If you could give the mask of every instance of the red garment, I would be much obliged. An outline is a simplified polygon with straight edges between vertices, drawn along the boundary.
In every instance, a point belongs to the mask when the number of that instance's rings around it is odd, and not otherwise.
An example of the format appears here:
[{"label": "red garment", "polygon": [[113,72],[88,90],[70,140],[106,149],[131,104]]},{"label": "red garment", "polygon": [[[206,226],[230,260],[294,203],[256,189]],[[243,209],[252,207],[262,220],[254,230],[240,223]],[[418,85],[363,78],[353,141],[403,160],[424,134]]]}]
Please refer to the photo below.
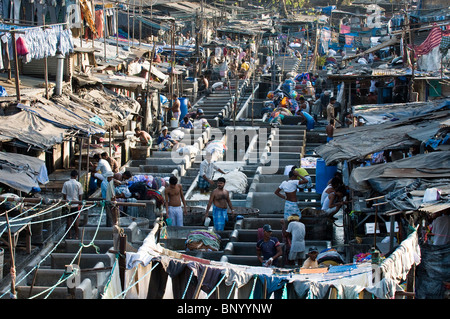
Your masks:
[{"label": "red garment", "polygon": [[103,10],[96,10],[95,13],[95,26],[97,33],[97,37],[99,38],[103,37],[104,18],[103,17]]},{"label": "red garment", "polygon": [[434,27],[430,32],[428,36],[424,42],[418,46],[414,47],[416,56],[420,55],[424,55],[427,54],[432,51],[434,47],[439,46],[442,38],[441,29],[437,27]]},{"label": "red garment", "polygon": [[434,27],[430,32],[428,36],[424,42],[418,46],[409,46],[410,48],[414,48],[416,57],[418,56],[425,55],[429,53],[436,47],[440,45],[443,36],[449,36],[450,34],[450,30],[448,26],[447,26],[446,30],[443,30],[439,27]]},{"label": "red garment", "polygon": [[16,41],[16,45],[17,55],[20,56],[26,56],[29,52],[28,48],[27,48],[25,40],[21,37],[19,37]]}]

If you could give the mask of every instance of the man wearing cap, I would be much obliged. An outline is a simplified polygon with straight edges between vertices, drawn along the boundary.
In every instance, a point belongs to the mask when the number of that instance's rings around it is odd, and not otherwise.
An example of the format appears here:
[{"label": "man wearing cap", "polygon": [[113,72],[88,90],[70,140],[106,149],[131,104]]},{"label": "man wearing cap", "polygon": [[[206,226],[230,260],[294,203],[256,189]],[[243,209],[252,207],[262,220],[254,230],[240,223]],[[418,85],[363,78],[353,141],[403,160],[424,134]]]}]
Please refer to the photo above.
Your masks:
[{"label": "man wearing cap", "polygon": [[305,225],[300,222],[300,218],[298,214],[294,214],[288,217],[288,226],[286,230],[285,225],[285,221],[281,219],[282,229],[283,235],[287,237],[290,242],[290,246],[288,258],[289,261],[294,261],[296,267],[301,266],[305,257]]},{"label": "man wearing cap", "polygon": [[168,130],[167,126],[165,126],[161,128],[161,135],[158,137],[157,142],[158,147],[162,150],[168,150],[172,148],[175,143],[176,145],[177,141],[172,138],[171,135],[168,134]]},{"label": "man wearing cap", "polygon": [[264,234],[262,239],[258,241],[256,245],[256,249],[257,257],[263,266],[267,267],[276,266],[278,261],[278,257],[282,255],[281,245],[277,237],[272,237],[272,229],[269,224],[265,224],[263,227]]},{"label": "man wearing cap", "polygon": [[310,269],[319,268],[318,262],[317,259],[318,253],[319,253],[317,248],[315,247],[310,247],[307,256],[308,254],[308,257],[305,261],[301,268]]},{"label": "man wearing cap", "polygon": [[208,191],[210,186],[211,186],[215,183],[212,179],[215,170],[219,171],[220,173],[225,174],[225,172],[212,162],[211,161],[212,157],[211,153],[207,152],[205,156],[205,159],[201,162],[200,167],[200,169],[198,181],[198,189],[199,187],[201,193],[203,194]]},{"label": "man wearing cap", "polygon": [[198,118],[202,115],[204,114],[204,113],[203,109],[199,108],[196,112],[192,112],[188,113],[187,117],[190,118],[194,119],[194,120]]}]

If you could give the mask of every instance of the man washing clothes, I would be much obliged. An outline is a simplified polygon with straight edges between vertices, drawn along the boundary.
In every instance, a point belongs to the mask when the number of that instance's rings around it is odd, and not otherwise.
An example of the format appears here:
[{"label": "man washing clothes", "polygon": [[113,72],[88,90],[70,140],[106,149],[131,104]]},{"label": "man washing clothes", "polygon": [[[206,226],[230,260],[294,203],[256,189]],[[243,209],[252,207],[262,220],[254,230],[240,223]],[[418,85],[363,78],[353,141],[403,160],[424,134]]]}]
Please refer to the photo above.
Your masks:
[{"label": "man washing clothes", "polygon": [[214,181],[212,180],[215,169],[216,170],[223,174],[225,174],[225,172],[212,162],[212,154],[208,151],[205,156],[205,159],[201,162],[200,167],[200,169],[198,181],[198,187],[203,195],[205,193],[209,190],[209,187],[213,185]]},{"label": "man washing clothes", "polygon": [[[297,198],[296,194],[298,185],[301,184],[305,184],[309,181],[304,177],[300,175],[296,176],[293,171],[289,171],[289,180],[283,181],[274,193],[279,197],[285,200],[284,213],[284,218],[286,221],[291,214],[296,214],[301,218],[301,213],[298,206],[297,202]],[[285,195],[281,194],[282,189],[285,193]],[[300,177],[300,179],[297,178]]]}]

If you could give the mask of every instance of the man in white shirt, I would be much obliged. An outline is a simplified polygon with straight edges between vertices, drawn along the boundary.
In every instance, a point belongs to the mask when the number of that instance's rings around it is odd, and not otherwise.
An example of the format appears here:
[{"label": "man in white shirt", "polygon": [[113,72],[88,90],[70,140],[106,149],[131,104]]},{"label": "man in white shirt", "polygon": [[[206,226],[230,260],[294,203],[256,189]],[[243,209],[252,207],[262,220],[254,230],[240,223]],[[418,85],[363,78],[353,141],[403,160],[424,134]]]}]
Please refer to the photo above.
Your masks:
[{"label": "man in white shirt", "polygon": [[[283,181],[274,193],[279,197],[285,200],[284,214],[284,218],[286,221],[291,214],[296,214],[301,218],[301,213],[298,206],[297,202],[297,198],[296,194],[298,185],[301,184],[308,183],[308,180],[301,175],[299,180],[293,171],[289,171],[289,180]],[[283,196],[281,193],[282,189],[285,193]]]},{"label": "man in white shirt", "polygon": [[215,169],[216,170],[223,174],[225,174],[225,172],[212,162],[211,161],[212,157],[211,153],[207,152],[205,159],[201,162],[198,183],[198,189],[199,187],[201,193],[203,194],[208,191],[210,186],[214,185],[214,181],[212,180]]},{"label": "man in white shirt", "polygon": [[290,238],[290,247],[288,256],[288,260],[294,262],[296,267],[301,266],[305,258],[305,225],[300,222],[300,218],[298,214],[293,214],[288,217],[288,226],[285,230],[285,222],[286,221],[282,220],[282,226],[283,235],[287,237],[288,235]]},{"label": "man in white shirt", "polygon": [[[77,181],[78,175],[78,171],[74,169],[71,173],[71,178],[63,184],[62,192],[64,200],[73,201],[81,201],[83,193],[83,188],[81,183]],[[73,219],[74,214],[72,214],[67,218],[66,231],[68,234],[67,238],[70,239],[72,238],[71,234],[70,234],[72,230],[75,232],[75,239],[78,239],[79,215],[74,222]],[[72,204],[69,213],[73,213],[78,211],[79,204]],[[74,223],[73,229],[69,229],[72,223]]]},{"label": "man in white shirt", "polygon": [[[102,181],[106,180],[105,175],[108,172],[112,172],[112,169],[108,161],[100,157],[100,156],[98,153],[93,156],[93,159],[97,161],[97,164],[95,168],[95,172],[94,176],[98,179]],[[99,170],[100,172],[99,174],[98,172]]]}]

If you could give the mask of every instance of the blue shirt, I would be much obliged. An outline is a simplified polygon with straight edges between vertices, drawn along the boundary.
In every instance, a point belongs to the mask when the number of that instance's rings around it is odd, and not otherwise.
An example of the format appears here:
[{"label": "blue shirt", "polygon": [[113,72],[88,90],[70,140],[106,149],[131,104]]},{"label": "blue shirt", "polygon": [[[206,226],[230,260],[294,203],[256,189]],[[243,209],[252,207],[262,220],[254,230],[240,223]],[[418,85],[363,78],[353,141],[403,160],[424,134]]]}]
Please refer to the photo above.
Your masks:
[{"label": "blue shirt", "polygon": [[172,137],[168,134],[165,136],[161,135],[158,137],[157,144],[159,144],[165,140],[168,140],[172,142]]},{"label": "blue shirt", "polygon": [[[261,240],[257,242],[256,246],[257,250],[260,250],[263,258],[263,260],[267,260],[272,257],[277,253],[277,248],[280,244],[278,238],[274,237],[270,237],[270,238],[266,243],[263,238]],[[274,265],[276,264],[276,260],[274,259],[272,263]]]},{"label": "blue shirt", "polygon": [[188,123],[186,123],[183,121],[180,122],[180,127],[185,128],[192,129],[193,127],[193,125],[191,121],[188,121]]}]

